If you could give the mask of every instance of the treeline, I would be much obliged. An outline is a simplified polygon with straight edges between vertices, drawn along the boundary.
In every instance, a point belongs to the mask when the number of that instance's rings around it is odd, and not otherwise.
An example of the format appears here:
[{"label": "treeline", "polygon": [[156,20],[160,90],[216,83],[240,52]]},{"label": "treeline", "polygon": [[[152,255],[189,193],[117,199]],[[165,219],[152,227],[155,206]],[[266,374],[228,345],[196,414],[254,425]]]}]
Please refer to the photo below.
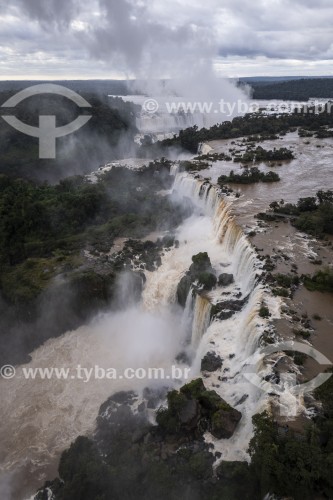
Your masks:
[{"label": "treeline", "polygon": [[[102,176],[98,182],[92,184],[82,177],[68,178],[55,185],[39,184],[29,181],[0,175],[0,364],[27,362],[27,354],[47,339],[84,324],[95,314],[110,307],[116,290],[115,284],[118,273],[126,269],[130,271],[132,261],[140,254],[144,254],[140,262],[141,270],[145,262],[150,270],[158,260],[161,246],[174,245],[163,240],[159,245],[148,241],[139,249],[134,238],[139,239],[156,230],[170,230],[179,225],[188,212],[184,207],[175,205],[168,197],[158,196],[157,192],[170,188],[172,181],[169,171],[169,161],[153,162],[147,168],[136,171],[123,168],[114,168]],[[131,238],[131,243],[124,249],[123,258],[115,259],[107,257],[116,237]],[[138,276],[135,282],[143,280]],[[84,250],[89,252],[88,258]]]},{"label": "treeline", "polygon": [[172,219],[172,207],[168,199],[156,196],[156,191],[168,187],[172,181],[169,175],[169,162],[165,161],[152,163],[148,167],[135,171],[124,168],[114,168],[100,177],[96,183],[92,184],[84,177],[78,176],[61,180],[57,185],[39,184],[27,180],[15,179],[1,174],[0,179],[0,261],[3,267],[16,265],[31,257],[49,257],[54,251],[78,246],[89,236],[85,232],[91,227],[102,227],[110,245],[116,236],[135,236],[129,229],[135,225],[129,223],[129,215],[136,224],[136,234],[144,233],[157,227],[169,224]]},{"label": "treeline", "polygon": [[136,94],[136,91],[130,89],[131,83],[126,80],[58,80],[54,81],[36,80],[31,81],[29,80],[19,80],[15,81],[0,81],[0,92],[4,92],[8,91],[12,92],[16,92],[38,84],[55,84],[64,86],[80,94],[90,94],[121,95]]},{"label": "treeline", "polygon": [[257,495],[252,498],[262,498],[269,493],[280,498],[292,498],[296,500],[311,500],[315,498],[333,498],[333,481],[331,465],[333,460],[332,435],[333,423],[332,400],[333,393],[332,378],[316,391],[316,395],[324,405],[321,413],[308,426],[305,432],[295,432],[286,427],[279,427],[267,413],[256,415],[253,419],[255,430],[254,436],[250,443],[250,447],[252,480],[257,484]]},{"label": "treeline", "polygon": [[30,181],[0,176],[0,292],[3,298],[14,304],[24,304],[37,298],[53,277],[67,266],[69,270],[82,264],[79,256],[84,248],[99,252],[108,252],[116,237],[140,238],[157,229],[165,230],[177,225],[182,215],[182,210],[176,207],[165,197],[156,196],[157,191],[170,187],[169,165],[166,161],[152,163],[146,168],[139,171],[133,171],[123,168],[114,168],[102,176],[98,182],[91,184],[83,177],[68,178],[55,185],[40,185]]},{"label": "treeline", "polygon": [[311,98],[333,98],[333,78],[318,78],[314,79],[302,79],[279,82],[272,82],[268,83],[258,82],[250,82],[253,89],[253,99],[273,100],[277,99],[282,100],[303,101],[307,101]]},{"label": "treeline", "polygon": [[282,148],[270,150],[266,150],[260,146],[255,149],[248,147],[246,152],[242,155],[236,155],[233,160],[239,162],[244,163],[249,163],[256,162],[254,163],[264,162],[285,161],[294,159],[294,155],[292,151],[287,148]]},{"label": "treeline", "polygon": [[250,184],[254,183],[263,182],[267,183],[280,181],[280,178],[278,174],[272,171],[265,173],[261,172],[256,166],[251,168],[245,168],[241,174],[237,174],[232,170],[230,171],[229,176],[223,175],[218,178],[218,183],[221,187],[227,183]]},{"label": "treeline", "polygon": [[312,276],[304,276],[304,284],[308,290],[313,291],[328,292],[333,293],[333,268],[327,268],[318,271]]},{"label": "treeline", "polygon": [[164,140],[150,146],[142,146],[140,150],[140,156],[145,157],[151,155],[155,156],[162,152],[166,153],[168,149],[177,147],[195,153],[198,151],[198,147],[200,143],[214,140],[231,139],[240,137],[267,134],[271,135],[284,134],[299,127],[312,130],[318,130],[322,127],[329,126],[333,126],[333,115],[326,107],[326,111],[320,114],[309,113],[295,111],[293,114],[271,115],[250,114],[243,117],[237,117],[230,121],[226,121],[221,124],[216,125],[208,129],[204,128],[200,129],[196,126],[191,127],[181,131],[172,138]]},{"label": "treeline", "polygon": [[296,204],[286,203],[283,200],[279,201],[275,201],[270,204],[270,207],[273,213],[292,216],[294,218],[293,223],[298,229],[315,236],[321,236],[325,234],[333,234],[333,191],[329,190],[327,191],[319,190],[315,197],[300,198]]}]

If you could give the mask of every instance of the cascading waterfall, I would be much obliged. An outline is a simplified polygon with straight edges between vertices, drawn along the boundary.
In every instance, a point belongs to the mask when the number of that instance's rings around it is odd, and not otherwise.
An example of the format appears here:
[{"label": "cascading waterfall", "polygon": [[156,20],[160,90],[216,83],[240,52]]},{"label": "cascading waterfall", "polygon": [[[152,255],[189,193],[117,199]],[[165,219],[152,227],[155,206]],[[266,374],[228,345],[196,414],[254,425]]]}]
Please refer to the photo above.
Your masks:
[{"label": "cascading waterfall", "polygon": [[198,154],[201,155],[205,155],[210,153],[213,149],[213,148],[206,143],[202,142],[203,143],[199,143],[198,150]]},{"label": "cascading waterfall", "polygon": [[257,258],[245,235],[233,219],[228,221],[228,222],[226,231],[222,243],[224,248],[227,253],[233,255],[234,263],[234,270],[236,278],[241,283],[243,292],[246,294],[251,292],[255,285],[257,278],[258,271],[257,264]]},{"label": "cascading waterfall", "polygon": [[[163,97],[159,96],[155,99],[158,105],[158,110],[154,113],[147,112],[144,108],[144,104],[147,98],[141,95],[135,95],[133,96],[123,96],[122,99],[143,106],[141,113],[136,120],[136,125],[139,131],[144,134],[154,134],[159,133],[166,134],[171,132],[174,133],[192,126],[196,125],[200,128],[207,127],[217,123],[215,114],[213,118],[206,114],[199,111],[187,112],[184,108],[187,104],[182,98],[178,98],[173,95]],[[170,112],[170,104],[173,109]]]},{"label": "cascading waterfall", "polygon": [[178,163],[173,163],[175,164],[171,165],[170,170],[170,175],[172,176],[176,176],[179,172],[179,170],[180,168]]},{"label": "cascading waterfall", "polygon": [[[240,285],[244,295],[257,291],[261,299],[261,286],[256,287],[256,283],[259,271],[257,257],[241,228],[236,222],[231,212],[230,203],[226,202],[220,195],[219,188],[213,185],[206,180],[199,178],[195,178],[185,173],[178,173],[176,176],[173,189],[177,192],[189,197],[196,206],[212,217],[214,231],[217,242],[221,245],[221,249],[230,257],[236,280]],[[256,310],[253,315],[256,317]]]},{"label": "cascading waterfall", "polygon": [[[264,296],[263,286],[258,283],[258,276],[261,272],[261,264],[241,228],[236,222],[231,210],[231,202],[222,199],[220,189],[204,179],[185,173],[177,173],[173,189],[180,196],[190,198],[200,214],[211,218],[213,236],[215,240],[215,247],[209,246],[211,252],[217,248],[220,253],[220,261],[214,256],[215,262],[220,262],[223,257],[227,259],[227,265],[234,276],[235,282],[233,289],[228,292],[230,297],[238,297],[240,292],[246,303],[242,309],[227,320],[214,320],[210,322],[211,304],[220,301],[222,290],[213,292],[206,296],[197,295],[194,306],[192,330],[192,346],[196,351],[196,357],[193,363],[193,371],[200,373],[201,358],[213,345],[215,350],[224,360],[223,365],[226,376],[221,378],[214,374],[205,379],[205,385],[211,385],[232,405],[238,405],[243,417],[233,437],[227,441],[218,442],[208,437],[222,454],[222,460],[247,460],[247,448],[252,432],[251,416],[267,405],[267,395],[245,379],[242,372],[250,362],[255,366],[259,340],[266,323],[257,315]],[[268,367],[257,363],[257,373],[263,374]],[[238,403],[242,396],[244,401]]]},{"label": "cascading waterfall", "polygon": [[193,291],[192,288],[191,288],[187,296],[184,311],[182,315],[181,324],[181,328],[186,334],[186,339],[190,342],[192,338],[193,313],[194,301]]},{"label": "cascading waterfall", "polygon": [[223,249],[228,255],[232,256],[233,268],[236,278],[240,280],[244,293],[249,293],[254,287],[257,275],[257,259],[255,253],[252,248],[242,230],[235,221],[230,208],[230,203],[227,203],[220,195],[218,187],[214,186],[204,179],[196,179],[185,173],[178,173],[175,178],[174,187],[175,191],[189,197],[196,206],[212,217],[216,239],[221,245]]},{"label": "cascading waterfall", "polygon": [[[236,406],[244,415],[233,437],[214,444],[217,450],[220,445],[223,460],[244,459],[252,430],[251,417],[263,403],[265,394],[242,378],[242,371],[251,356],[255,358],[260,333],[258,311],[263,291],[256,283],[256,275],[259,271],[254,252],[232,215],[229,203],[220,197],[219,189],[209,182],[184,173],[175,171],[174,190],[181,197],[189,197],[197,208],[196,212],[179,226],[175,235],[180,244],[162,255],[162,265],[154,272],[146,271],[146,281],[141,304],[128,310],[103,316],[91,324],[48,341],[32,353],[32,361],[25,367],[68,367],[74,370],[79,364],[89,369],[96,366],[130,367],[171,366],[187,340],[191,340],[192,348],[196,353],[192,366],[192,376],[200,374],[201,357],[213,346],[223,359],[224,376],[218,378],[218,372],[205,379],[205,384],[213,388],[229,403]],[[1,436],[3,445],[2,458],[6,474],[23,467],[23,474],[29,478],[29,487],[40,486],[40,473],[79,435],[92,431],[99,405],[115,391],[143,388],[146,381],[120,380],[90,380],[88,385],[77,379],[69,381],[59,379],[31,381],[16,377],[10,381],[0,381],[0,395],[4,403],[0,412],[1,421],[8,422]],[[176,304],[177,285],[192,263],[192,256],[204,251],[208,252],[213,268],[222,273],[225,266],[234,274],[235,283],[227,288],[234,299],[240,292],[243,298],[249,295],[248,301],[241,311],[225,321],[210,320],[212,303],[218,300],[214,290],[205,296],[188,294],[184,312]],[[248,395],[244,402],[237,404],[241,395]],[[258,370],[262,370],[262,365],[258,364]],[[216,292],[222,294],[218,286]]]},{"label": "cascading waterfall", "polygon": [[206,331],[208,327],[210,322],[211,308],[212,307],[211,303],[207,298],[200,295],[196,296],[194,311],[193,324],[192,329],[191,344],[193,348],[197,348],[200,342],[202,337]]}]

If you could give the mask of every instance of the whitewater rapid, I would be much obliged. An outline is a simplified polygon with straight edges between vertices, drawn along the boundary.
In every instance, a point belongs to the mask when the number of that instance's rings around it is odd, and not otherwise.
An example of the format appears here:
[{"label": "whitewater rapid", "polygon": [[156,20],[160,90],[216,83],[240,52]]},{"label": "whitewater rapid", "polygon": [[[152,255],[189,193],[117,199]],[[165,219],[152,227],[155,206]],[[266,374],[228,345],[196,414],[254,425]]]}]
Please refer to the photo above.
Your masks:
[{"label": "whitewater rapid", "polygon": [[[244,234],[231,215],[231,201],[225,202],[217,187],[206,181],[172,169],[175,178],[172,194],[178,200],[188,196],[195,205],[195,212],[177,230],[175,235],[180,244],[163,254],[161,266],[154,272],[146,272],[146,282],[142,297],[142,303],[119,312],[101,315],[90,324],[55,339],[50,339],[32,353],[32,361],[24,368],[49,367],[113,367],[121,370],[125,367],[169,367],[176,364],[175,359],[180,352],[187,348],[193,360],[191,377],[200,376],[200,360],[206,352],[213,350],[223,358],[223,374],[214,373],[204,379],[206,386],[215,390],[230,404],[242,412],[243,417],[233,437],[229,440],[218,441],[207,434],[206,439],[214,443],[216,449],[221,451],[223,460],[247,460],[247,448],[252,432],[251,417],[268,404],[267,395],[248,381],[241,373],[251,359],[255,364],[260,336],[267,325],[257,314],[266,292],[258,281],[261,264]],[[99,407],[111,394],[121,390],[134,389],[140,391],[149,384],[146,380],[91,380],[87,383],[74,377],[67,380],[25,380],[19,366],[18,376],[10,380],[0,380],[0,396],[2,400],[0,417],[3,424],[0,433],[2,444],[1,457],[3,477],[27,477],[27,491],[41,485],[46,478],[49,464],[80,434],[88,434],[93,431]],[[176,303],[177,284],[191,265],[192,255],[206,251],[217,274],[225,272],[234,274],[235,282],[223,290],[219,287],[205,297],[188,298],[184,311]],[[245,306],[230,319],[211,322],[210,311],[213,303],[218,302],[227,293],[228,299],[237,297],[248,298]]]},{"label": "whitewater rapid", "polygon": [[[274,301],[269,291],[260,282],[259,278],[262,271],[262,264],[232,213],[232,200],[225,200],[218,187],[199,177],[175,171],[174,191],[180,196],[190,198],[197,208],[197,212],[192,218],[191,225],[187,227],[188,221],[180,228],[177,236],[187,249],[187,254],[194,255],[200,251],[206,251],[211,259],[212,266],[218,274],[227,272],[233,274],[235,282],[227,287],[218,287],[204,297],[198,296],[192,301],[192,326],[191,339],[195,355],[192,367],[192,375],[200,375],[201,360],[206,353],[212,351],[219,355],[223,360],[222,370],[205,376],[204,381],[207,388],[213,389],[232,406],[242,412],[242,418],[232,438],[228,440],[217,440],[207,433],[206,440],[214,444],[216,450],[221,452],[221,460],[248,460],[247,448],[253,431],[252,422],[253,415],[269,407],[269,397],[264,391],[249,382],[243,374],[249,365],[257,366],[257,374],[262,378],[270,373],[270,367],[261,362],[259,351],[259,341],[265,329],[269,327],[267,321],[259,317],[259,308],[263,302]],[[210,320],[211,305],[224,300],[245,299],[244,307],[227,320]],[[190,314],[190,302],[188,298],[184,313],[186,319]],[[183,266],[185,271],[190,266]]]}]

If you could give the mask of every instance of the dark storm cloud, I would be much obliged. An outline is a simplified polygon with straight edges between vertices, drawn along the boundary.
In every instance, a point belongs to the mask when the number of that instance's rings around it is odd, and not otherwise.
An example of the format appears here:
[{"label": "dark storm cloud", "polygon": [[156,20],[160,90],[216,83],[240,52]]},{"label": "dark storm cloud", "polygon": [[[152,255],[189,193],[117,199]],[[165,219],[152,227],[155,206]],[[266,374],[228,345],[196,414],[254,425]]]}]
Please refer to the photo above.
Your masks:
[{"label": "dark storm cloud", "polygon": [[68,71],[69,67],[84,71],[95,69],[105,72],[112,70],[122,75],[142,75],[148,73],[152,76],[180,69],[196,63],[196,58],[211,59],[215,57],[229,61],[241,58],[245,61],[262,58],[285,60],[287,66],[291,60],[326,63],[333,57],[332,33],[333,13],[333,4],[331,0],[214,0],[167,0],[56,0],[12,0],[10,5],[0,5],[0,69],[3,74],[23,68],[30,70],[44,65],[54,71]]},{"label": "dark storm cloud", "polygon": [[[11,14],[6,23],[10,25],[6,30],[7,44],[16,49],[20,29],[16,29],[16,36],[12,30],[11,20],[19,18],[19,25],[25,24],[22,15],[38,22],[40,31],[34,35],[39,39],[40,51],[57,57],[57,46],[66,43],[69,51],[75,47],[78,52],[78,57],[82,57],[82,49],[95,61],[111,62],[124,73],[135,73],[139,76],[149,71],[154,75],[158,70],[173,66],[182,65],[203,54],[212,47],[208,28],[187,22],[180,25],[175,23],[171,26],[164,22],[164,18],[156,19],[151,16],[151,2],[124,0],[91,0],[83,4],[77,0],[14,0],[7,12]],[[5,42],[5,37],[0,34],[0,41]],[[44,36],[44,43],[40,43],[40,36]],[[205,45],[201,45],[204,39]]]},{"label": "dark storm cloud", "polygon": [[25,13],[33,19],[35,19],[43,23],[68,24],[78,11],[79,10],[78,3],[74,0],[15,0],[11,3],[17,5],[23,13]]}]

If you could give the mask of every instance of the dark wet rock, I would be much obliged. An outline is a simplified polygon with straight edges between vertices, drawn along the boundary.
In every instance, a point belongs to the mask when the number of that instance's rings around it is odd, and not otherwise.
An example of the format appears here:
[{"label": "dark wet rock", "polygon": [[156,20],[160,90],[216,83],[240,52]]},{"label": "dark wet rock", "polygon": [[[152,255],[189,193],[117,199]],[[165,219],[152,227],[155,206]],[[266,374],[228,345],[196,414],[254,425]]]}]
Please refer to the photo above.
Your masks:
[{"label": "dark wet rock", "polygon": [[144,412],[146,410],[146,406],[145,402],[142,402],[138,407],[138,412]]},{"label": "dark wet rock", "polygon": [[226,409],[228,410],[221,409],[214,413],[212,420],[212,425],[211,432],[216,438],[221,439],[229,439],[234,433],[236,429],[237,425],[243,415],[236,409]]},{"label": "dark wet rock", "polygon": [[[102,485],[103,498],[117,498],[124,495],[129,498],[160,498],[167,485],[167,491],[163,498],[203,498],[202,493],[209,486],[208,499],[216,486],[216,478],[214,474],[213,465],[216,459],[222,457],[219,452],[214,453],[214,446],[205,442],[203,434],[207,431],[222,437],[230,437],[240,416],[239,412],[230,407],[215,391],[209,391],[205,387],[201,378],[183,386],[179,391],[171,391],[168,395],[168,408],[160,409],[157,413],[157,425],[152,426],[144,415],[134,413],[126,402],[132,402],[132,393],[119,393],[103,404],[97,420],[97,427],[93,438],[79,437],[63,455],[59,469],[61,481],[48,482],[38,496],[40,500],[47,497],[50,491],[56,496],[70,486],[71,498],[75,497],[77,491],[82,491],[82,479],[89,486]],[[98,483],[89,481],[91,477],[101,479]],[[178,487],[186,484],[186,495],[182,495],[185,490]],[[241,498],[246,497],[236,494],[231,498]],[[114,496],[114,484],[118,487]],[[221,474],[232,474],[222,470]],[[81,477],[79,485],[76,477]]]},{"label": "dark wet rock", "polygon": [[218,280],[218,284],[221,286],[227,286],[233,283],[234,282],[234,278],[232,274],[224,273],[223,273],[219,275]]},{"label": "dark wet rock", "polygon": [[211,311],[211,317],[215,317],[218,319],[228,319],[234,315],[237,312],[241,311],[248,300],[248,296],[243,299],[231,299],[219,302],[213,305]]},{"label": "dark wet rock", "polygon": [[304,328],[311,329],[312,329],[312,326],[310,320],[307,318],[303,318],[301,322]]},{"label": "dark wet rock", "polygon": [[247,462],[242,462],[238,461],[232,462],[228,462],[222,461],[216,469],[216,474],[219,479],[225,479],[233,481],[237,481],[239,479],[244,480],[244,475],[249,474],[249,466]]},{"label": "dark wet rock", "polygon": [[167,235],[162,238],[162,244],[164,248],[169,248],[173,247],[175,243],[175,239],[174,236],[171,236]]},{"label": "dark wet rock", "polygon": [[[134,261],[136,266],[145,268],[150,271],[153,271],[161,265],[161,253],[164,245],[163,240],[158,240],[156,243],[149,240],[145,241],[129,239],[125,242],[123,250],[119,252],[111,257],[111,259],[115,266],[120,270],[132,268],[132,261]],[[172,236],[166,236],[165,243],[169,248],[169,245],[173,245],[174,239]]]},{"label": "dark wet rock", "polygon": [[188,429],[193,428],[193,429],[197,427],[199,416],[198,406],[198,402],[193,399],[191,399],[186,401],[182,407],[179,412],[179,419],[181,423],[181,425],[185,425]]},{"label": "dark wet rock", "polygon": [[191,288],[192,282],[191,277],[187,274],[181,278],[181,279],[178,285],[177,290],[177,300],[179,304],[183,307],[185,307],[186,302],[188,294]]},{"label": "dark wet rock", "polygon": [[149,429],[145,427],[138,427],[134,432],[132,435],[132,443],[139,443],[143,441],[145,437],[149,432]]},{"label": "dark wet rock", "polygon": [[215,286],[217,281],[216,277],[213,273],[209,272],[205,272],[198,274],[197,279],[200,288],[206,291],[208,291],[212,290]]},{"label": "dark wet rock", "polygon": [[[192,263],[189,269],[180,281],[177,290],[177,298],[178,302],[181,306],[185,307],[187,297],[191,288],[193,288],[194,293],[199,292],[204,290],[207,291],[211,290],[216,284],[217,280],[208,255],[205,251],[192,257]],[[197,285],[193,285],[196,281]]]},{"label": "dark wet rock", "polygon": [[181,387],[180,391],[172,391],[168,393],[168,408],[162,409],[158,412],[156,420],[162,431],[166,434],[193,436],[197,438],[207,431],[211,432],[216,438],[227,438],[231,437],[241,417],[241,413],[233,408],[227,403],[213,390],[207,390],[204,385],[202,379],[197,379]]},{"label": "dark wet rock", "polygon": [[184,350],[177,355],[175,359],[178,363],[182,363],[188,365],[190,365],[191,361],[189,356],[188,355]]},{"label": "dark wet rock", "polygon": [[136,399],[137,401],[138,395],[133,391],[121,391],[112,395],[105,403],[101,405],[100,410],[100,412],[103,411],[103,408],[108,406],[110,402],[112,402],[120,404],[126,404],[130,405],[134,403]]},{"label": "dark wet rock", "polygon": [[264,377],[264,379],[266,382],[270,382],[274,384],[279,384],[280,382],[280,375],[277,373],[273,373]]},{"label": "dark wet rock", "polygon": [[218,316],[218,319],[222,320],[226,320],[231,318],[235,313],[235,311],[221,311]]},{"label": "dark wet rock", "polygon": [[235,405],[236,406],[238,406],[245,402],[249,396],[247,395],[249,394],[244,394],[240,399]]},{"label": "dark wet rock", "polygon": [[169,389],[168,387],[156,388],[157,389],[153,388],[146,387],[143,391],[143,398],[146,400],[148,409],[154,409],[165,400],[167,393]]},{"label": "dark wet rock", "polygon": [[222,358],[220,356],[213,352],[208,352],[203,358],[201,362],[201,371],[205,371],[212,372],[219,370],[222,366],[223,362]]}]

